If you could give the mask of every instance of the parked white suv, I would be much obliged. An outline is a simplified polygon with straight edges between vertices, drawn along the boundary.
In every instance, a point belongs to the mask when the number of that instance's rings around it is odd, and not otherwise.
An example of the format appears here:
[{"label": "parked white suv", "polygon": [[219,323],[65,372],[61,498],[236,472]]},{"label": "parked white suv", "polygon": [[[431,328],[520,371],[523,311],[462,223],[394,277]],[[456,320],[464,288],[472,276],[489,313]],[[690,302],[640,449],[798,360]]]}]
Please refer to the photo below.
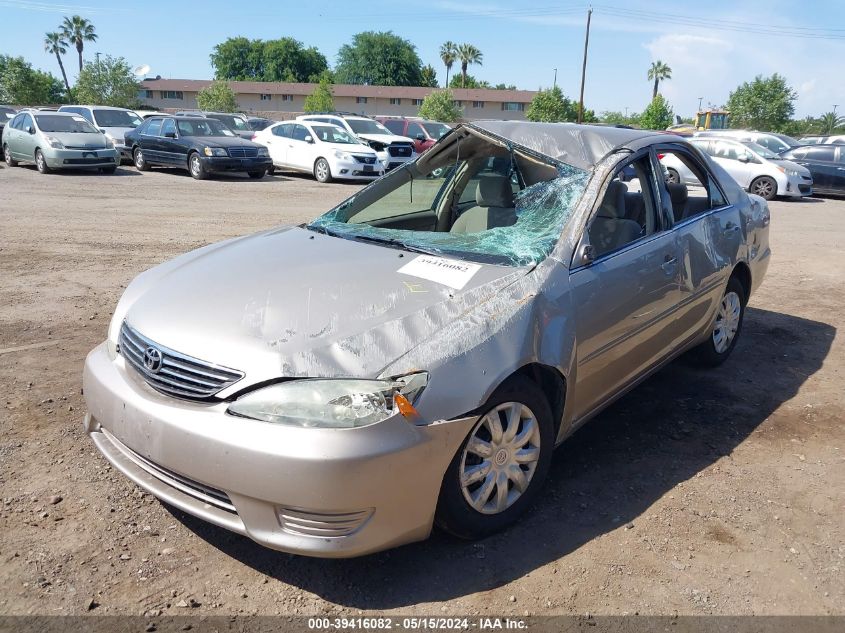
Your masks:
[{"label": "parked white suv", "polygon": [[141,117],[134,111],[123,108],[105,106],[83,105],[63,105],[57,111],[81,115],[103,133],[112,143],[114,147],[119,153],[122,161],[132,161],[131,148],[126,147],[124,135],[139,126],[142,122]]},{"label": "parked white suv", "polygon": [[385,126],[371,118],[365,116],[342,113],[327,113],[323,114],[311,114],[298,116],[296,120],[315,121],[336,125],[360,139],[376,152],[386,171],[393,169],[415,158],[414,141],[408,137],[398,136],[389,131]]}]

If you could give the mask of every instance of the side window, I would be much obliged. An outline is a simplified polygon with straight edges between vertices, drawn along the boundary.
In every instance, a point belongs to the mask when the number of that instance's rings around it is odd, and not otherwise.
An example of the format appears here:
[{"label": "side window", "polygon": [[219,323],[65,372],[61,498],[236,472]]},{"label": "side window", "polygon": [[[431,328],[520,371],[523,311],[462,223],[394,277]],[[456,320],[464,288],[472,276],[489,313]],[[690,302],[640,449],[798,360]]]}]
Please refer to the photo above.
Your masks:
[{"label": "side window", "polygon": [[590,223],[587,232],[597,258],[612,253],[646,236],[656,233],[662,229],[655,202],[654,187],[654,175],[650,158],[647,154],[628,163],[617,171],[609,182],[601,203]]},{"label": "side window", "polygon": [[143,133],[148,136],[159,136],[162,125],[162,119],[155,119],[151,120],[145,131]]},{"label": "side window", "polygon": [[393,134],[399,135],[403,135],[404,122],[400,120],[391,120],[389,119],[382,122]]},{"label": "side window", "polygon": [[422,135],[425,136],[424,132],[422,128],[419,124],[411,121],[408,125],[406,132],[404,136],[414,139],[420,134],[424,134]]},{"label": "side window", "polygon": [[808,159],[831,162],[834,161],[836,147],[814,147],[809,149],[808,148],[807,157]]},{"label": "side window", "polygon": [[161,129],[161,136],[165,136],[169,133],[176,134],[176,127],[174,119],[166,119],[163,123]]},{"label": "side window", "polygon": [[800,147],[795,149],[791,152],[793,158],[800,159],[804,158],[808,151],[808,148],[804,147]]},{"label": "side window", "polygon": [[294,140],[304,141],[306,137],[310,135],[309,130],[305,126],[296,124],[294,127],[291,138]]},{"label": "side window", "polygon": [[30,127],[34,127],[32,118],[29,114],[25,114],[21,123],[21,129],[27,132]]},{"label": "side window", "polygon": [[681,150],[661,150],[657,155],[664,172],[664,176],[672,215],[675,223],[681,222],[711,209],[725,206],[726,202],[720,190],[704,167],[688,153]]},{"label": "side window", "polygon": [[838,148],[838,155],[836,158],[836,162],[840,163],[845,164],[845,146]]},{"label": "side window", "polygon": [[289,138],[292,125],[290,124],[282,124],[272,128],[272,134],[276,136]]},{"label": "side window", "polygon": [[92,113],[89,109],[84,108],[80,108],[76,111],[93,125],[94,121]]},{"label": "side window", "polygon": [[10,124],[10,128],[21,130],[23,127],[22,122],[23,124],[24,115],[20,114],[15,117]]},{"label": "side window", "polygon": [[733,160],[738,160],[738,156],[737,145],[729,142],[717,140],[712,143],[713,149],[712,155],[715,157]]}]

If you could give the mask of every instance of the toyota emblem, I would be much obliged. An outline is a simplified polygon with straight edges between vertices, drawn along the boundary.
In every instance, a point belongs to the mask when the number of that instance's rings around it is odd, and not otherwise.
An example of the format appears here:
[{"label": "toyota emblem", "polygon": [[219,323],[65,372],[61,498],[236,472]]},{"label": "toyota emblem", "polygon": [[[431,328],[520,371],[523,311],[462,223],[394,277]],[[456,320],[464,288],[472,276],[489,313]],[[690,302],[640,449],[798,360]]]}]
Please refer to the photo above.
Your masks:
[{"label": "toyota emblem", "polygon": [[158,373],[162,366],[163,358],[161,351],[154,347],[147,347],[144,353],[144,358],[143,358],[146,369],[152,373]]}]

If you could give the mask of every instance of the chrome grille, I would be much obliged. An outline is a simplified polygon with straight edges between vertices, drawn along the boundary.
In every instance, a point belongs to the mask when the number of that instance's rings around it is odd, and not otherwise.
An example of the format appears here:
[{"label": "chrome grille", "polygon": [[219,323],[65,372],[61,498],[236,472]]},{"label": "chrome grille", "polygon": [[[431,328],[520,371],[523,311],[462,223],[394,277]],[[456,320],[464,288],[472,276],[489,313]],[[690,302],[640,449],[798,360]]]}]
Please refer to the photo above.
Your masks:
[{"label": "chrome grille", "polygon": [[229,156],[235,158],[252,158],[257,157],[258,153],[258,148],[242,147],[232,147],[228,149]]},{"label": "chrome grille", "polygon": [[[244,373],[190,357],[160,345],[142,335],[124,321],[119,334],[119,351],[131,367],[139,373],[150,386],[161,392],[181,398],[200,400],[208,398],[243,378]],[[156,350],[160,355],[160,367],[149,368],[145,362],[145,356],[148,350]]]},{"label": "chrome grille", "polygon": [[361,163],[368,164],[374,164],[376,160],[376,156],[362,155],[353,155],[353,158],[357,161]]},{"label": "chrome grille", "polygon": [[393,144],[388,147],[388,153],[393,157],[410,157],[413,151],[412,146],[404,144]]},{"label": "chrome grille", "polygon": [[348,537],[361,528],[374,512],[372,508],[358,511],[339,513],[330,513],[316,512],[300,509],[283,507],[278,509],[279,520],[284,531],[299,535],[326,538]]}]

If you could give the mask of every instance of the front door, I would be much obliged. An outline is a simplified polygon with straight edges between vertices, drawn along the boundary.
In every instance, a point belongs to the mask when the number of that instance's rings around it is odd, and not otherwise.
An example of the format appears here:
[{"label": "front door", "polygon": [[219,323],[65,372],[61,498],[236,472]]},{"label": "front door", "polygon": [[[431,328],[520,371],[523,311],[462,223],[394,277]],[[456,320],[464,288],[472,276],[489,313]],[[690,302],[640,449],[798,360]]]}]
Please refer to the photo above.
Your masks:
[{"label": "front door", "polygon": [[163,163],[167,164],[167,160],[163,155],[160,140],[160,135],[163,119],[151,119],[139,135],[139,145],[148,163]]},{"label": "front door", "polygon": [[662,215],[656,192],[655,170],[649,153],[645,152],[628,163],[634,170],[634,177],[625,183],[620,176],[626,165],[621,166],[607,184],[599,206],[595,209],[580,243],[579,254],[587,244],[592,248],[593,262],[574,262],[570,275],[570,281],[576,318],[577,362],[575,415],[577,419],[587,415],[648,369],[656,364],[671,351],[674,331],[670,316],[679,299],[679,268],[677,240]]},{"label": "front door", "polygon": [[162,124],[159,140],[162,161],[168,164],[183,166],[187,164],[187,149],[178,137],[177,128],[176,123],[174,119],[165,119]]},{"label": "front door", "polygon": [[288,139],[287,164],[296,169],[310,172],[313,168],[314,160],[312,156],[314,143],[313,138],[309,144],[305,139],[310,137],[311,133],[304,125],[298,124],[294,124],[291,134],[291,138]]}]

